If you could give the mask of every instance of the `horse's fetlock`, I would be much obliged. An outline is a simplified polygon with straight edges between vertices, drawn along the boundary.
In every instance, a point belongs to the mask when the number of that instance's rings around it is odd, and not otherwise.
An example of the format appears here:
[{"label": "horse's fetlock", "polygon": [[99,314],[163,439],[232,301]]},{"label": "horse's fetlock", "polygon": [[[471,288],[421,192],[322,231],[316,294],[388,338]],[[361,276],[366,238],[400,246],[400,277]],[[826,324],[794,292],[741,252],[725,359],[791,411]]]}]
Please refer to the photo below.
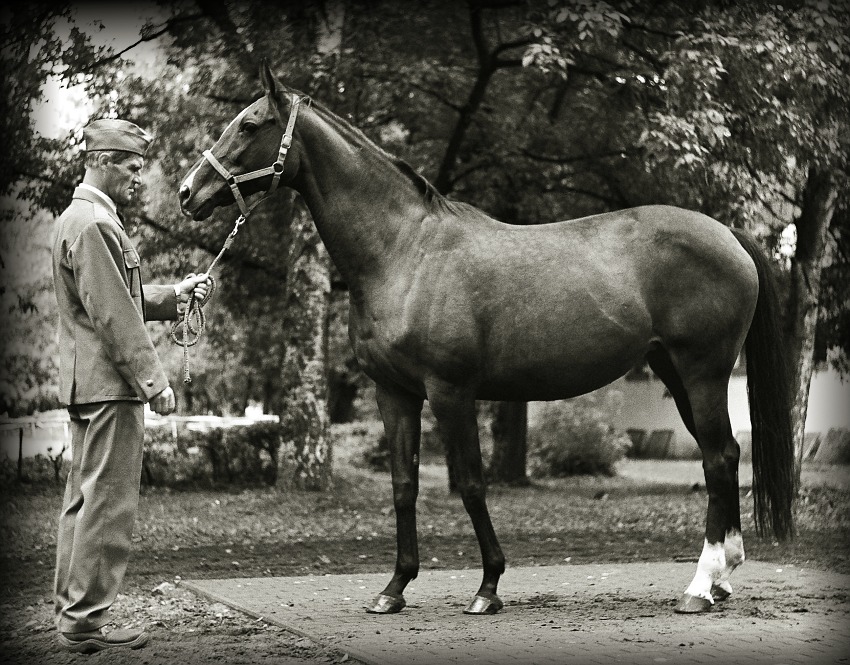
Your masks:
[{"label": "horse's fetlock", "polygon": [[418,561],[404,560],[398,560],[396,566],[396,575],[401,578],[409,581],[417,578],[420,566]]},{"label": "horse's fetlock", "polygon": [[495,557],[492,557],[483,562],[485,570],[489,571],[500,576],[505,572],[506,566],[506,560],[504,556],[499,556]]}]

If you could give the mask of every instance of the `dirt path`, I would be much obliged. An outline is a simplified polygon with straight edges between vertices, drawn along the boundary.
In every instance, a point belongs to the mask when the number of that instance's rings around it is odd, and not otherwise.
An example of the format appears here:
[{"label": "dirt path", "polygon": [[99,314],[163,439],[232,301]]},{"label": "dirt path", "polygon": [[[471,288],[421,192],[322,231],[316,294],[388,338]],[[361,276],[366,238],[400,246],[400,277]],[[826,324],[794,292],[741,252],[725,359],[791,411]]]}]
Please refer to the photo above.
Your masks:
[{"label": "dirt path", "polygon": [[703,615],[676,615],[672,611],[676,598],[693,575],[693,565],[683,563],[567,565],[508,569],[499,588],[506,607],[496,616],[478,617],[461,614],[480,580],[477,570],[426,571],[407,588],[408,607],[396,616],[369,615],[363,610],[385,581],[383,575],[347,575],[188,581],[183,584],[205,596],[338,649],[371,665],[446,665],[466,663],[532,663],[550,665],[567,662],[698,663],[710,658],[729,663],[847,663],[846,644],[850,642],[850,576],[750,561],[733,576],[735,595]]}]

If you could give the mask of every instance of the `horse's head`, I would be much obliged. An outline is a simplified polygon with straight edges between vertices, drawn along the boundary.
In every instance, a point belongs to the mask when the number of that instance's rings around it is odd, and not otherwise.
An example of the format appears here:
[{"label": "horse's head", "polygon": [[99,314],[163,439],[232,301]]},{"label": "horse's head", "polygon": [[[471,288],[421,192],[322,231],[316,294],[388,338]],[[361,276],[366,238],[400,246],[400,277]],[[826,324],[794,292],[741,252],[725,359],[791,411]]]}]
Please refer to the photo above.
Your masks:
[{"label": "horse's head", "polygon": [[263,96],[239,113],[229,124],[213,147],[206,151],[185,177],[179,189],[178,195],[182,211],[197,220],[208,218],[215,208],[237,202],[243,215],[247,215],[248,208],[242,198],[258,192],[270,192],[279,185],[289,183],[297,172],[300,161],[297,146],[289,150],[301,95],[284,87],[273,75],[265,61],[260,72],[265,92]]}]

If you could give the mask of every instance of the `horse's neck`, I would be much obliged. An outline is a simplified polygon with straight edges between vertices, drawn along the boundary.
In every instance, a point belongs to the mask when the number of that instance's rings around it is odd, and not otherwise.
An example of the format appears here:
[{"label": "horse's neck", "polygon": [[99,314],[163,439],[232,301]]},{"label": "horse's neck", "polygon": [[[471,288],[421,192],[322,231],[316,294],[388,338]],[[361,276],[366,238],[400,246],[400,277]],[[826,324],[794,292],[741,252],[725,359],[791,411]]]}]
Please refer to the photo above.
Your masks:
[{"label": "horse's neck", "polygon": [[411,227],[424,216],[421,197],[410,180],[384,154],[355,134],[343,136],[334,125],[317,112],[312,112],[298,128],[298,137],[303,143],[299,173],[294,185],[306,202],[322,239],[335,265],[351,289],[356,289],[371,276],[383,274],[387,266],[394,258],[394,249],[400,236],[415,231]]}]

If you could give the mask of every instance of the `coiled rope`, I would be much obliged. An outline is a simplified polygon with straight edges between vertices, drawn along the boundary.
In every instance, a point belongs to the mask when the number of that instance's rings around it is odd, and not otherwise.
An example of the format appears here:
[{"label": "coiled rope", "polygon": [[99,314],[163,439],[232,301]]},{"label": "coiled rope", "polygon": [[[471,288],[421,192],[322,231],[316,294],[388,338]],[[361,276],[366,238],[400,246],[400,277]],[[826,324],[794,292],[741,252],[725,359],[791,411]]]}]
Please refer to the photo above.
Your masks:
[{"label": "coiled rope", "polygon": [[[208,268],[206,272],[210,280],[210,288],[203,299],[199,300],[194,297],[194,293],[190,294],[182,319],[175,322],[172,327],[170,335],[173,343],[183,348],[183,382],[188,385],[192,381],[189,366],[189,347],[195,346],[200,340],[206,327],[206,318],[202,309],[211,298],[216,289],[216,281],[210,273],[232,243],[240,228],[247,218],[243,214],[236,221],[234,227],[225,240],[220,251]],[[178,333],[182,333],[182,337],[178,337]],[[195,275],[190,273],[190,277]]]}]

